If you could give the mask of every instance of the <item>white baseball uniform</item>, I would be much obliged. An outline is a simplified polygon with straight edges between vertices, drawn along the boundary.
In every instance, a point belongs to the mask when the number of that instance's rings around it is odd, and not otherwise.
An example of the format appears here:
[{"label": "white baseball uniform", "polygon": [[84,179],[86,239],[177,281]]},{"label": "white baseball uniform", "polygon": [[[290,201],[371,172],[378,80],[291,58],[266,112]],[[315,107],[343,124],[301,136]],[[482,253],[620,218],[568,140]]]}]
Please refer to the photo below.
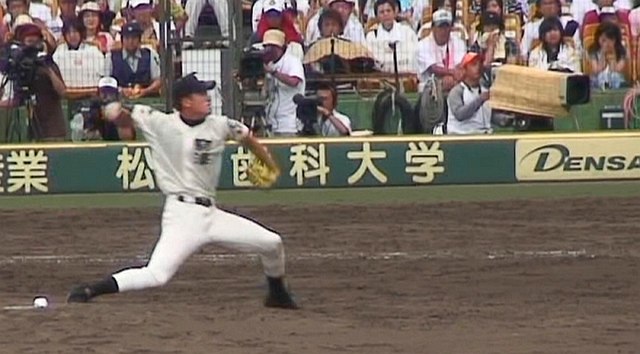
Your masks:
[{"label": "white baseball uniform", "polygon": [[228,38],[230,35],[229,25],[230,23],[228,5],[227,0],[187,0],[185,6],[185,10],[188,16],[185,26],[185,35],[188,37],[195,37],[198,24],[198,20],[201,13],[207,3],[212,6],[218,22],[222,37]]},{"label": "white baseball uniform", "polygon": [[182,263],[192,254],[205,244],[212,243],[231,249],[259,254],[263,265],[265,274],[270,277],[283,277],[285,269],[283,244],[279,235],[248,219],[216,208],[215,203],[209,207],[202,205],[202,200],[213,200],[220,173],[225,142],[229,138],[240,140],[248,134],[248,128],[241,123],[223,116],[210,115],[201,123],[195,126],[187,125],[180,117],[178,112],[166,114],[142,105],[135,105],[131,113],[132,118],[152,148],[152,160],[157,184],[166,197],[162,220],[162,232],[146,267],[125,270],[113,275],[121,292],[163,285],[170,280]]}]

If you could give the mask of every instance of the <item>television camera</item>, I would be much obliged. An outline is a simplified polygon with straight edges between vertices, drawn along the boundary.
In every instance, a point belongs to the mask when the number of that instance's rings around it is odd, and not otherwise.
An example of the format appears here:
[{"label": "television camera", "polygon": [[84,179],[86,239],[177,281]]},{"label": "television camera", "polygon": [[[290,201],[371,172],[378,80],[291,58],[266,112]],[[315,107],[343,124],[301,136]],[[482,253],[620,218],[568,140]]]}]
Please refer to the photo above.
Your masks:
[{"label": "television camera", "polygon": [[36,74],[38,67],[46,66],[53,62],[52,57],[47,54],[42,43],[35,46],[30,46],[24,45],[18,42],[11,42],[0,50],[0,70],[5,76],[5,81],[1,84],[4,88],[10,81],[13,85],[14,92],[19,93],[21,98],[27,98],[31,92],[33,84],[36,79]]},{"label": "television camera", "polygon": [[264,50],[253,47],[249,47],[244,49],[240,63],[239,71],[237,75],[237,86],[241,98],[240,103],[241,119],[251,130],[256,136],[268,136],[271,128],[266,119],[266,97],[263,89],[265,82],[265,75],[263,58]]}]

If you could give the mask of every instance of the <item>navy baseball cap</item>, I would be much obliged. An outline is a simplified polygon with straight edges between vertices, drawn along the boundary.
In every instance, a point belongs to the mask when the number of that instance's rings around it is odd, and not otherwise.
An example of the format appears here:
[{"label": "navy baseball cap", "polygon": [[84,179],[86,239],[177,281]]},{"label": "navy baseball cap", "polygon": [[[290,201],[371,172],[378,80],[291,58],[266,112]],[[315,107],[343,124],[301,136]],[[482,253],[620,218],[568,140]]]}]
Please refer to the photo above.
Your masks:
[{"label": "navy baseball cap", "polygon": [[216,85],[215,81],[202,81],[198,80],[194,72],[177,80],[174,84],[172,93],[174,102],[177,103],[183,98],[195,93],[207,93],[207,91],[212,90]]},{"label": "navy baseball cap", "polygon": [[136,22],[130,22],[128,23],[127,23],[122,27],[121,34],[123,37],[126,36],[141,36],[143,32],[143,31],[140,25]]}]

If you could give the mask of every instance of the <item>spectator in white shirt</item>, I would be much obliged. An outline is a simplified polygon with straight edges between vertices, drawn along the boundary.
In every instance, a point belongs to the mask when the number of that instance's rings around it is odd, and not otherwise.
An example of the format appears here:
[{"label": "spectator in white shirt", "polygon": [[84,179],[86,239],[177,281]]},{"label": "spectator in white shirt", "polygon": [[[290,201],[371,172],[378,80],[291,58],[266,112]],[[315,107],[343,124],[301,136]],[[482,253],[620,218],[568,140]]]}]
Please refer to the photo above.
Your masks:
[{"label": "spectator in white shirt", "polygon": [[319,20],[321,14],[328,9],[336,10],[341,15],[344,26],[342,37],[351,41],[365,44],[364,28],[353,12],[355,0],[330,0],[326,2],[325,8],[320,10],[309,19],[305,37],[305,44],[308,45],[316,41],[321,37],[318,24]]},{"label": "spectator in white shirt", "polygon": [[308,45],[318,40],[321,36],[319,29],[319,18],[323,12],[329,9],[329,0],[324,0],[319,3],[323,6],[311,16],[307,22],[306,31],[304,34],[304,44]]},{"label": "spectator in white shirt", "polygon": [[442,9],[437,11],[433,15],[433,29],[430,35],[419,41],[418,46],[418,77],[421,84],[425,83],[432,75],[441,80],[442,80],[443,90],[447,92],[461,79],[461,73],[457,67],[460,63],[467,50],[466,43],[459,38],[451,35],[451,31],[453,18],[451,12]]},{"label": "spectator in white shirt", "polygon": [[318,121],[318,129],[321,136],[326,137],[349,136],[351,132],[351,122],[349,117],[337,111],[336,109],[338,102],[338,95],[335,87],[328,85],[322,85],[317,90],[316,94],[318,99],[322,101],[322,105],[318,107],[319,118]]},{"label": "spectator in white shirt", "polygon": [[531,51],[528,66],[546,70],[556,70],[563,71],[580,72],[580,56],[576,50],[573,43],[564,40],[562,23],[558,18],[552,17],[543,20],[539,28],[540,38],[540,43]]},{"label": "spectator in white shirt", "polygon": [[505,27],[503,19],[495,13],[491,12],[484,12],[481,16],[479,27],[476,29],[475,38],[471,47],[470,51],[480,53],[484,58],[484,64],[485,68],[506,63],[515,64],[518,58],[519,47],[515,40],[506,37],[505,32]]},{"label": "spectator in white shirt", "polygon": [[262,43],[264,47],[263,61],[267,75],[267,101],[266,110],[267,120],[271,127],[272,133],[276,136],[296,136],[298,131],[296,112],[296,106],[292,98],[297,94],[305,94],[305,76],[302,61],[286,50],[286,44],[285,35],[282,31],[273,29],[265,32]]},{"label": "spectator in white shirt", "polygon": [[329,7],[339,12],[345,25],[343,37],[352,41],[353,42],[364,43],[365,39],[363,26],[354,14],[355,0],[331,0],[329,3]]},{"label": "spectator in white shirt", "polygon": [[378,22],[375,28],[367,33],[366,40],[369,48],[378,62],[381,63],[381,70],[387,72],[394,72],[393,51],[389,44],[393,44],[396,48],[399,71],[404,72],[415,72],[415,62],[418,39],[416,33],[407,25],[396,21],[397,11],[396,0],[376,0],[374,11]]},{"label": "spectator in white shirt", "polygon": [[431,7],[432,1],[430,0],[414,0],[412,6],[412,17],[415,29],[419,29],[423,25],[423,21],[425,10]]},{"label": "spectator in white shirt", "polygon": [[[570,10],[573,16],[573,19],[579,23],[582,26],[585,15],[590,11],[596,10],[600,9],[594,0],[572,0],[571,3]],[[613,6],[617,11],[622,10],[628,10],[632,8],[632,2],[629,0],[618,0],[613,2]]]},{"label": "spectator in white shirt", "polygon": [[[422,0],[394,0],[393,2],[398,9],[397,14],[397,19],[400,21],[406,21],[413,24],[413,7],[416,2]],[[376,0],[367,0],[363,10],[365,19],[366,20],[377,17],[375,14],[375,6]]]},{"label": "spectator in white shirt", "polygon": [[542,16],[542,17],[526,24],[524,28],[524,32],[521,44],[520,53],[525,61],[526,61],[534,43],[539,37],[538,30],[544,18],[557,17],[561,19],[565,33],[574,32],[572,37],[577,47],[580,43],[580,32],[578,29],[578,23],[569,17],[565,16],[561,17],[561,5],[560,0],[537,0],[538,10]]},{"label": "spectator in white shirt", "polygon": [[340,15],[336,10],[328,9],[323,11],[317,23],[317,26],[320,34],[320,38],[341,37],[343,33],[344,29],[344,25],[342,21],[342,17]]},{"label": "spectator in white shirt", "polygon": [[623,43],[621,30],[619,26],[610,22],[602,22],[597,28],[594,42],[589,49],[589,56],[591,68],[591,83],[593,88],[608,89],[617,89],[626,85],[629,57]]},{"label": "spectator in white shirt", "polygon": [[[433,6],[434,12],[438,10],[443,9],[451,12],[453,16],[452,34],[467,42],[469,37],[466,27],[461,18],[457,18],[455,7],[455,0],[433,0]],[[418,31],[417,31],[419,39],[425,37],[431,30],[432,26],[432,22],[426,22],[417,27]],[[429,2],[432,0],[428,0]]]},{"label": "spectator in white shirt", "polygon": [[60,51],[70,51],[79,50],[82,48],[89,47],[97,49],[93,44],[84,43],[84,37],[85,39],[84,30],[82,24],[78,19],[73,19],[66,22],[65,23],[62,30],[64,41],[58,48],[58,49],[54,55],[54,59],[56,58],[56,54]]},{"label": "spectator in white shirt", "polygon": [[62,30],[64,43],[60,44],[53,55],[53,59],[60,69],[63,78],[68,88],[85,88],[93,85],[102,75],[104,71],[104,56],[97,46],[84,42],[84,36],[82,24],[78,19],[73,19],[65,22]]}]

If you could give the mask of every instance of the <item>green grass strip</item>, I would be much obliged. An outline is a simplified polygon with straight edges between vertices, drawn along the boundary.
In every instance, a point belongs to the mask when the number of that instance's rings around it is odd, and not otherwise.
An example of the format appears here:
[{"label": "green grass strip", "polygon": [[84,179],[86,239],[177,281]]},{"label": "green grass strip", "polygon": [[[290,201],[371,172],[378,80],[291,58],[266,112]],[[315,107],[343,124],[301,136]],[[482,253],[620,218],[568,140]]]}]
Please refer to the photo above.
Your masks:
[{"label": "green grass strip", "polygon": [[[311,189],[220,191],[218,197],[218,202],[223,205],[229,205],[310,204],[340,203],[345,204],[414,203],[428,203],[454,201],[484,201],[518,199],[575,198],[582,197],[625,197],[640,196],[640,181],[626,181],[624,182],[594,182],[492,185],[440,186],[416,187],[351,188],[331,189]],[[0,196],[0,208],[10,209],[27,208],[65,208],[158,207],[162,205],[162,196],[157,193],[122,193],[118,194],[77,194],[21,196]]]}]

